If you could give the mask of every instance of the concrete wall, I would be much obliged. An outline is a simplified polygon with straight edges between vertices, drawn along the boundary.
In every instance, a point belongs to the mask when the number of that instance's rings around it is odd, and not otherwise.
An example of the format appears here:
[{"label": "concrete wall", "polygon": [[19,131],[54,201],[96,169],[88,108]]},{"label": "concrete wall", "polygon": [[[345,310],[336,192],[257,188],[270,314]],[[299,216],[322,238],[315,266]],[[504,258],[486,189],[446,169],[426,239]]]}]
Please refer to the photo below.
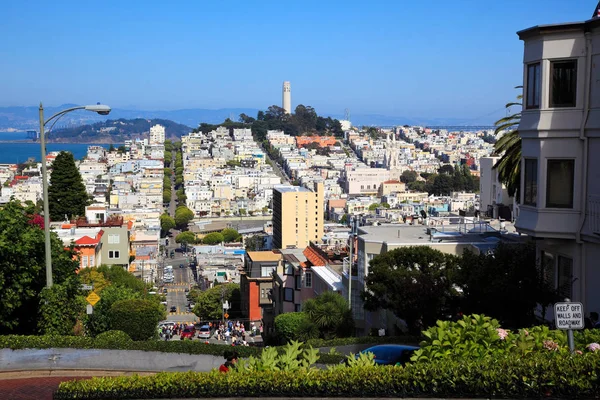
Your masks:
[{"label": "concrete wall", "polygon": [[20,370],[66,370],[70,369],[87,370],[153,371],[168,371],[172,372],[185,371],[209,371],[220,366],[225,361],[223,357],[208,355],[196,355],[172,353],[94,349],[24,349],[18,350],[0,349],[0,372]]}]

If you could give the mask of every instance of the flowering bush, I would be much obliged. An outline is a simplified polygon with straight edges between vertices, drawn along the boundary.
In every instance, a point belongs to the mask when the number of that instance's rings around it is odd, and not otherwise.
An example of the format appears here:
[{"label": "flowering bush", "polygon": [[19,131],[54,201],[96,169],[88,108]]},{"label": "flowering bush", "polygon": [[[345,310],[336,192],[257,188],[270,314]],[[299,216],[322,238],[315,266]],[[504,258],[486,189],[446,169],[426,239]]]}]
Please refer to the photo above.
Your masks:
[{"label": "flowering bush", "polygon": [[588,351],[595,352],[599,350],[600,350],[600,344],[596,343],[591,343],[586,347]]},{"label": "flowering bush", "polygon": [[497,328],[496,330],[501,340],[507,339],[506,338],[509,334],[510,333],[506,330],[501,328]]}]

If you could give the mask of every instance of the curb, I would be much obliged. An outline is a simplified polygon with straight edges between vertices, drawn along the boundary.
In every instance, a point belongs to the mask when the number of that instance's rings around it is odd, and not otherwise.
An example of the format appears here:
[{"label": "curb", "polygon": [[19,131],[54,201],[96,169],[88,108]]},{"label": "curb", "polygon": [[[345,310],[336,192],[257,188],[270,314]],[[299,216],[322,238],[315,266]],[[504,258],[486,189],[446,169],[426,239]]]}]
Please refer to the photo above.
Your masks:
[{"label": "curb", "polygon": [[105,370],[83,369],[65,369],[63,370],[18,370],[0,371],[0,381],[14,379],[24,379],[46,377],[103,377],[126,376],[139,375],[143,376],[152,375],[162,371],[143,371],[121,370]]}]

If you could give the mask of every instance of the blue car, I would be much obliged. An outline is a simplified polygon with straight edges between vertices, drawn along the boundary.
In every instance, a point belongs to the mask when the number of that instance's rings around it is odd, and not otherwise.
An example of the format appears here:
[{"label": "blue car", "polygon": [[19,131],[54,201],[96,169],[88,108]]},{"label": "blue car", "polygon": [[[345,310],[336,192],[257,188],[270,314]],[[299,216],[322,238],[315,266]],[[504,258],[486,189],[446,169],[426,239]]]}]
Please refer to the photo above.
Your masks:
[{"label": "blue car", "polygon": [[369,352],[374,354],[374,360],[377,365],[403,365],[410,361],[410,359],[415,351],[420,348],[416,346],[388,344],[384,345],[377,345],[366,349],[360,352],[363,353],[367,353]]}]

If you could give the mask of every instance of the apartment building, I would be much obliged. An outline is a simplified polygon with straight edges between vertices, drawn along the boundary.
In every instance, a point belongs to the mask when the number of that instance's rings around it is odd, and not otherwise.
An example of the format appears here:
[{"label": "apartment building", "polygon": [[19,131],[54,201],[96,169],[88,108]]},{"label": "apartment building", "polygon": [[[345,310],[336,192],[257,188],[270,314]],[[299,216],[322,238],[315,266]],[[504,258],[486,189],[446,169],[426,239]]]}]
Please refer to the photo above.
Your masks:
[{"label": "apartment building", "polygon": [[[600,153],[600,81],[598,77],[600,65],[600,18],[581,22],[534,26],[517,33],[524,44],[524,98],[522,116],[518,130],[522,140],[521,182],[519,215],[516,222],[517,231],[536,237],[537,250],[547,278],[564,296],[583,303],[585,312],[600,311],[600,293],[595,286],[600,280],[600,268],[597,262],[600,257],[600,158],[594,156]],[[553,318],[551,311],[547,317]]]},{"label": "apartment building", "polygon": [[324,205],[324,187],[322,182],[315,182],[314,191],[298,186],[278,185],[273,188],[273,247],[279,249],[284,249],[289,247],[304,248],[308,246],[311,241],[319,242],[323,235]]},{"label": "apartment building", "polygon": [[273,275],[276,271],[281,259],[281,254],[271,251],[251,251],[246,253],[244,261],[244,265],[240,272],[240,286],[241,308],[242,316],[252,321],[258,321],[264,319],[272,321],[272,300],[271,293],[273,285]]},{"label": "apartment building", "polygon": [[150,129],[150,144],[164,144],[165,140],[165,127],[161,125],[158,124],[153,126]]}]

